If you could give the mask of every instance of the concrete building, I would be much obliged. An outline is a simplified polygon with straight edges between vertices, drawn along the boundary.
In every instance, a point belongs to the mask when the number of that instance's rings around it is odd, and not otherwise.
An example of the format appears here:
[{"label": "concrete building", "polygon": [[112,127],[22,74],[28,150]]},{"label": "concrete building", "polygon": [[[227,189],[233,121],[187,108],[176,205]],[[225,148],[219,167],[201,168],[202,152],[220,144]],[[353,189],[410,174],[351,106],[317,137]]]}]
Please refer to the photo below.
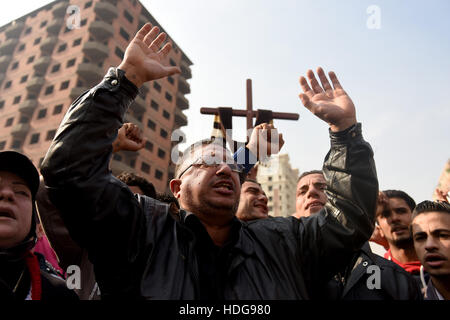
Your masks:
[{"label": "concrete building", "polygon": [[291,167],[288,154],[279,154],[281,155],[271,157],[267,162],[258,165],[257,176],[257,181],[260,183],[268,198],[268,202],[269,214],[273,216],[291,216],[295,211],[296,189],[299,170]]},{"label": "concrete building", "polygon": [[[72,101],[86,90],[100,82],[109,67],[119,65],[127,45],[139,28],[147,21],[164,29],[138,0],[58,0],[0,27],[0,150],[16,150],[29,156],[38,168],[62,119]],[[167,191],[167,186],[174,173],[174,165],[170,159],[172,147],[177,143],[171,141],[171,134],[173,130],[187,125],[187,119],[183,111],[190,107],[185,95],[190,93],[191,61],[169,36],[174,48],[167,58],[167,63],[180,66],[182,74],[145,84],[140,94],[127,112],[125,121],[134,123],[140,126],[147,142],[144,149],[137,152],[118,152],[111,161],[111,170],[116,174],[122,171],[132,171],[151,181],[159,192]]]},{"label": "concrete building", "polygon": [[[448,199],[450,199],[450,158],[445,164],[441,174],[439,178],[438,183],[436,187],[440,189],[445,192],[446,190]],[[433,200],[437,200],[436,190],[434,190],[433,193]]]}]

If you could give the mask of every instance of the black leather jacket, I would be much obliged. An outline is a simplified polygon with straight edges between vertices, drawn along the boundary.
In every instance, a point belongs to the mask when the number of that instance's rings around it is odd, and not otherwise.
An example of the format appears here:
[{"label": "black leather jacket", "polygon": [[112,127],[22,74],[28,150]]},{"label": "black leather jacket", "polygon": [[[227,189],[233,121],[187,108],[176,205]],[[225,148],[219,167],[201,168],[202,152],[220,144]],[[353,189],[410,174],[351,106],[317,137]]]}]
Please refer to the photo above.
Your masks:
[{"label": "black leather jacket", "polygon": [[[198,258],[194,250],[196,235],[186,226],[185,221],[191,214],[182,210],[177,218],[170,214],[166,205],[145,197],[135,197],[127,187],[110,173],[108,166],[114,140],[123,121],[124,114],[139,90],[126,78],[123,71],[112,67],[101,83],[77,99],[69,109],[48,151],[41,170],[48,188],[50,198],[61,211],[72,238],[88,250],[103,297],[142,297],[148,299],[196,299],[200,297]],[[340,133],[330,133],[331,148],[325,159],[323,170],[327,182],[329,202],[320,213],[306,219],[284,218],[270,218],[247,223],[240,223],[237,230],[237,239],[228,258],[228,277],[223,294],[224,299],[309,299],[309,292],[316,282],[323,277],[329,278],[344,266],[349,264],[353,255],[370,237],[373,229],[378,185],[372,149],[362,138],[360,123]]]}]

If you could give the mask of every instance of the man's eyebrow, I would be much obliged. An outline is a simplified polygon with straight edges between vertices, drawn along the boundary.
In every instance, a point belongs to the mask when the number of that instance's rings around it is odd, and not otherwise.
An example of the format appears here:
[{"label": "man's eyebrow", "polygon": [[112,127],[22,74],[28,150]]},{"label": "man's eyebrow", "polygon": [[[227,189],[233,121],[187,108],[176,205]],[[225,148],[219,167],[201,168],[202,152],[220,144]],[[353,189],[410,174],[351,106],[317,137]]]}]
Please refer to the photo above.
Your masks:
[{"label": "man's eyebrow", "polygon": [[254,187],[249,187],[245,190],[248,191],[255,192],[259,192],[259,189]]},{"label": "man's eyebrow", "polygon": [[13,181],[12,184],[17,185],[22,185],[28,187],[28,186],[25,182],[17,181]]}]

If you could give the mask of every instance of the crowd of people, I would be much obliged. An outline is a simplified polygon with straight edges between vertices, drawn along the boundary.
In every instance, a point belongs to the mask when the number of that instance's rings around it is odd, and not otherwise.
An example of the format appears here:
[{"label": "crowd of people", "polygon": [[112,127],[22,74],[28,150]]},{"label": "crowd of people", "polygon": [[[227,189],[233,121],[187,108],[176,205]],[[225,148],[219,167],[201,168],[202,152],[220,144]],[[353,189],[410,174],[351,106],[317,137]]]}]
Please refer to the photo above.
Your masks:
[{"label": "crowd of people", "polygon": [[[317,69],[318,80],[312,70],[300,78],[301,101],[306,108],[329,125],[331,146],[321,169],[301,173],[296,190],[296,212],[289,217],[270,217],[267,203],[267,197],[259,183],[247,175],[263,153],[268,156],[282,147],[283,138],[271,124],[261,124],[255,127],[247,145],[231,154],[222,139],[205,139],[184,150],[169,186],[172,194],[158,194],[152,184],[141,177],[129,173],[113,176],[109,167],[110,154],[121,150],[138,151],[145,145],[139,128],[131,123],[123,123],[124,114],[143,83],[179,73],[180,68],[163,63],[171,47],[158,27],[146,24],[129,43],[122,64],[109,70],[102,82],[74,102],[63,119],[39,171],[25,155],[12,151],[0,151],[0,296],[14,300],[155,299],[216,301],[229,300],[450,300],[450,206],[444,197],[439,201],[424,201],[418,204],[403,190],[380,191],[371,147],[363,138],[361,124],[357,122],[355,106],[332,71],[327,76],[322,68]],[[74,287],[68,286],[69,269],[74,266],[81,278]],[[372,252],[373,242],[387,249],[384,258]],[[268,138],[276,135],[281,145],[273,149]]]}]

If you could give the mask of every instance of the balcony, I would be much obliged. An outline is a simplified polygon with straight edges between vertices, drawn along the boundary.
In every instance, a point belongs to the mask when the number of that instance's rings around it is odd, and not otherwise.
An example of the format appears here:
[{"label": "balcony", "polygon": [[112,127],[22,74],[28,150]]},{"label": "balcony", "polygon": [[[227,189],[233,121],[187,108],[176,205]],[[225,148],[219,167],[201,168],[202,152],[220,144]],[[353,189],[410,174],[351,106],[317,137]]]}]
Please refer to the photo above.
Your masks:
[{"label": "balcony", "polygon": [[93,41],[89,41],[85,43],[83,47],[83,53],[84,53],[90,57],[95,61],[101,61],[105,59],[109,54],[109,50],[107,46],[101,43]]},{"label": "balcony", "polygon": [[17,39],[9,39],[7,40],[1,44],[0,45],[0,56],[7,55],[12,55],[17,44],[18,44],[19,40]]},{"label": "balcony", "polygon": [[146,110],[146,104],[144,99],[138,95],[130,107],[130,109],[134,111],[137,114],[141,114],[145,112]]},{"label": "balcony", "polygon": [[12,59],[12,56],[10,55],[7,55],[0,57],[0,72],[2,73],[6,71]]},{"label": "balcony", "polygon": [[19,123],[12,128],[11,134],[16,138],[23,139],[29,131],[30,129],[30,124],[28,123]]},{"label": "balcony", "polygon": [[19,105],[19,112],[20,112],[27,115],[30,118],[33,112],[36,108],[38,104],[38,101],[35,99],[27,99],[29,100],[25,100],[22,104]]},{"label": "balcony", "polygon": [[183,94],[189,94],[191,92],[189,83],[186,80],[183,76],[179,76],[178,86],[178,90]]},{"label": "balcony", "polygon": [[79,64],[77,69],[76,72],[78,75],[84,79],[89,82],[98,82],[102,79],[103,75],[103,69],[92,63],[83,63]]},{"label": "balcony", "polygon": [[182,110],[188,109],[189,107],[189,101],[185,98],[183,94],[179,92],[177,92],[176,99],[176,106]]},{"label": "balcony", "polygon": [[113,5],[107,2],[97,2],[95,5],[94,10],[96,14],[104,20],[110,22],[117,17],[117,8]]},{"label": "balcony", "polygon": [[176,108],[175,111],[175,118],[174,116],[175,123],[175,127],[178,128],[182,126],[186,126],[188,124],[187,117],[180,109]]},{"label": "balcony", "polygon": [[55,18],[61,18],[65,16],[66,14],[67,8],[70,4],[69,5],[68,1],[62,1],[54,6],[53,9],[52,13]]},{"label": "balcony", "polygon": [[5,34],[7,38],[8,39],[15,38],[19,38],[22,31],[25,25],[23,22],[17,21],[13,21],[11,25],[5,30]]},{"label": "balcony", "polygon": [[187,62],[183,59],[182,59],[180,64],[181,74],[185,79],[189,79],[193,77],[192,76],[191,70]]},{"label": "balcony", "polygon": [[74,100],[79,97],[84,93],[89,90],[91,89],[87,87],[73,87],[69,95],[71,99]]},{"label": "balcony", "polygon": [[35,70],[36,74],[43,76],[46,73],[47,69],[51,62],[51,58],[47,56],[45,56],[38,59],[33,66],[34,70]]},{"label": "balcony", "polygon": [[26,88],[28,91],[28,92],[37,96],[43,85],[44,85],[45,81],[43,77],[34,77],[27,83]]},{"label": "balcony", "polygon": [[89,32],[95,35],[98,40],[103,41],[107,39],[113,35],[113,29],[112,25],[107,23],[103,21],[94,21],[90,24],[89,28]]},{"label": "balcony", "polygon": [[46,29],[48,33],[49,34],[54,36],[58,35],[64,22],[64,20],[63,18],[59,18],[50,22]]},{"label": "balcony", "polygon": [[43,56],[44,55],[51,55],[55,46],[58,41],[57,37],[50,37],[46,39],[41,43],[40,48]]}]

